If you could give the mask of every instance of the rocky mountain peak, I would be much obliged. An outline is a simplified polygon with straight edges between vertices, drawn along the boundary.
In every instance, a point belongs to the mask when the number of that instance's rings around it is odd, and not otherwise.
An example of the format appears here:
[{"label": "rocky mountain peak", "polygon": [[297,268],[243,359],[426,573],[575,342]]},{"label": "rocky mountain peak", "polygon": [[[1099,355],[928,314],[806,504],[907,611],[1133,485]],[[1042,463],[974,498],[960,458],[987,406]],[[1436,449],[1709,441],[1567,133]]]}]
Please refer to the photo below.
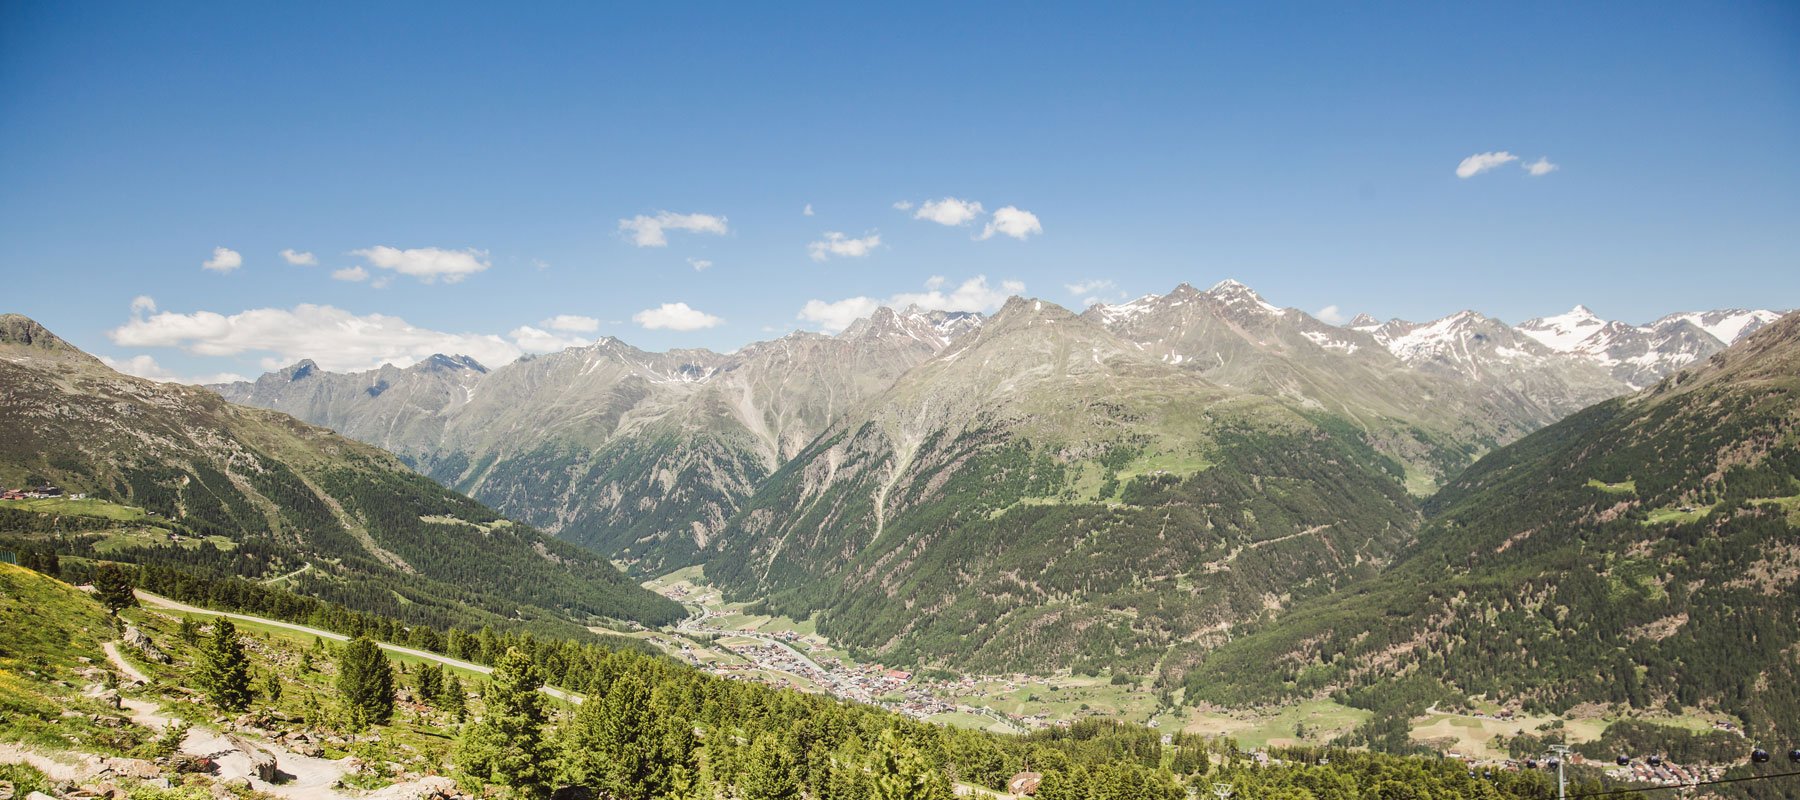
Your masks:
[{"label": "rocky mountain peak", "polygon": [[1608,325],[1608,321],[1601,318],[1584,305],[1576,305],[1572,310],[1559,315],[1531,319],[1521,324],[1516,328],[1541,344],[1559,352],[1571,352],[1577,350],[1583,341]]},{"label": "rocky mountain peak", "polygon": [[1235,310],[1258,312],[1277,314],[1281,313],[1282,309],[1266,301],[1262,296],[1246,285],[1233,279],[1226,279],[1216,284],[1203,294]]},{"label": "rocky mountain peak", "polygon": [[57,351],[80,352],[78,349],[61,339],[31,318],[18,314],[0,314],[0,344],[7,344],[47,351]]},{"label": "rocky mountain peak", "polygon": [[485,374],[489,370],[471,357],[466,355],[459,355],[434,354],[410,368],[419,371],[449,371],[453,372],[468,371]]},{"label": "rocky mountain peak", "polygon": [[303,359],[298,362],[272,374],[279,382],[290,383],[304,379],[317,373],[319,369],[316,363],[310,359]]}]

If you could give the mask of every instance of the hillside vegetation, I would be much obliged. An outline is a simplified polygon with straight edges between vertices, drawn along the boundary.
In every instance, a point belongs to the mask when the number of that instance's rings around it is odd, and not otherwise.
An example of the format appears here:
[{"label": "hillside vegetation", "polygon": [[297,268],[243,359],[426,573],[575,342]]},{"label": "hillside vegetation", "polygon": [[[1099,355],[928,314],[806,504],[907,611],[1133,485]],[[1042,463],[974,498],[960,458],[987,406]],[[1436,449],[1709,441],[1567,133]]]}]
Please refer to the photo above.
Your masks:
[{"label": "hillside vegetation", "polygon": [[1034,670],[1052,664],[1083,670],[1150,670],[1160,649],[1189,636],[1209,637],[1373,571],[1409,539],[1418,518],[1397,464],[1374,451],[1359,430],[1328,414],[1310,415],[1213,385],[1189,371],[1145,357],[1089,321],[1054,306],[1016,299],[982,327],[861,411],[860,422],[830,432],[778,471],[731,522],[706,574],[739,598],[766,597],[775,609],[800,619],[817,612],[819,631],[889,661],[936,663],[991,670]]},{"label": "hillside vegetation", "polygon": [[[341,644],[252,623],[222,629],[225,619],[140,608],[123,612],[139,643],[113,664],[101,650],[114,628],[102,608],[66,583],[0,563],[1,678],[9,681],[0,748],[70,776],[54,780],[38,769],[0,763],[0,779],[16,790],[115,794],[135,800],[256,799],[269,794],[338,798],[391,787],[393,796],[542,798],[557,787],[625,800],[692,797],[950,800],[957,785],[997,792],[1027,766],[1043,776],[1038,795],[1053,800],[1181,800],[1211,781],[1262,795],[1344,800],[1418,792],[1450,800],[1538,798],[1546,786],[1542,773],[1506,773],[1483,779],[1452,762],[1344,752],[1277,751],[1277,762],[1260,767],[1229,742],[1175,734],[1166,744],[1155,730],[1097,720],[1026,736],[1001,736],[918,723],[874,707],[718,678],[662,659],[559,640],[496,635],[473,657],[495,664],[491,675],[440,667],[424,658],[362,660],[366,639]],[[248,694],[189,689],[206,683],[222,652],[241,653]],[[583,692],[579,706],[555,702],[536,690],[543,681]],[[54,609],[62,621],[32,630],[19,614],[31,607]],[[249,769],[254,753],[269,759],[275,783]],[[219,776],[206,775],[200,757],[218,762]],[[383,706],[371,715],[357,711],[372,703]]]},{"label": "hillside vegetation", "polygon": [[1338,690],[1353,703],[1384,712],[1368,733],[1402,745],[1404,715],[1480,693],[1558,712],[1587,701],[1649,707],[1710,709],[1740,717],[1755,734],[1800,737],[1800,449],[1800,318],[1788,317],[1732,348],[1637,395],[1604,402],[1485,457],[1431,499],[1419,541],[1390,571],[1298,607],[1263,629],[1202,657],[1184,679],[1188,698],[1238,704]]},{"label": "hillside vegetation", "polygon": [[634,619],[651,625],[678,619],[683,610],[624,577],[603,558],[504,519],[483,505],[436,485],[383,452],[277,413],[230,405],[211,392],[122,376],[21,316],[0,316],[0,484],[13,487],[47,481],[93,500],[0,508],[0,543],[51,547],[65,554],[173,566],[275,581],[312,595],[405,619],[433,623],[517,620],[573,628],[601,618]]}]

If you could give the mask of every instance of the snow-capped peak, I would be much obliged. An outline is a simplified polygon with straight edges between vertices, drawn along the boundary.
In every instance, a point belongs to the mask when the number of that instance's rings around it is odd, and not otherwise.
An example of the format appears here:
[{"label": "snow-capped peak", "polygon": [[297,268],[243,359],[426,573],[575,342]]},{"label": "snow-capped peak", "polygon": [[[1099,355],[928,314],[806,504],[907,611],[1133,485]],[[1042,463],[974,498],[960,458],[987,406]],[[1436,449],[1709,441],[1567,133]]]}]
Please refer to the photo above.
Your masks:
[{"label": "snow-capped peak", "polygon": [[1578,305],[1569,311],[1559,315],[1532,319],[1518,325],[1518,330],[1543,345],[1559,352],[1573,352],[1587,339],[1606,326],[1607,322],[1583,305]]},{"label": "snow-capped peak", "polygon": [[1767,310],[1724,309],[1704,312],[1681,312],[1667,316],[1652,325],[1658,325],[1679,320],[1687,321],[1729,346],[1744,336],[1780,318],[1783,313]]},{"label": "snow-capped peak", "polygon": [[1215,285],[1205,293],[1229,306],[1257,309],[1270,313],[1278,314],[1282,312],[1281,308],[1269,303],[1247,285],[1233,279],[1226,279]]}]

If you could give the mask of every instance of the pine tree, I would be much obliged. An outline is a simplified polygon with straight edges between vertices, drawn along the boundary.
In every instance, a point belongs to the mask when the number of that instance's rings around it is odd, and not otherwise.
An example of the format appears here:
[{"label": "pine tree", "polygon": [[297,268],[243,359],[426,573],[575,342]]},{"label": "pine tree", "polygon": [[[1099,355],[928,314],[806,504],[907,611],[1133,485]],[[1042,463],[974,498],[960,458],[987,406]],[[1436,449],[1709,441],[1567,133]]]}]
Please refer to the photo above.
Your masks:
[{"label": "pine tree", "polygon": [[349,712],[353,726],[359,728],[373,724],[386,724],[393,716],[395,679],[392,666],[375,642],[359,635],[346,644],[338,659],[339,674],[337,688]]},{"label": "pine tree", "polygon": [[134,586],[133,576],[130,570],[117,564],[103,563],[95,571],[93,584],[98,599],[115,615],[125,608],[135,607],[137,603],[133,590]]},{"label": "pine tree", "polygon": [[420,667],[415,678],[416,691],[419,702],[434,703],[443,690],[444,686],[444,671],[442,667],[434,663],[429,663]]},{"label": "pine tree", "polygon": [[590,700],[578,711],[562,740],[564,778],[572,784],[590,787],[607,796],[628,800],[679,796],[692,787],[698,771],[691,723],[665,698],[652,693],[639,675],[630,672],[610,682],[605,692],[590,692]]},{"label": "pine tree", "polygon": [[465,772],[482,781],[512,788],[523,797],[543,797],[554,772],[549,749],[543,740],[546,716],[539,672],[528,655],[516,648],[508,648],[495,667],[484,695],[485,713],[479,721],[467,727],[456,745],[455,761]]},{"label": "pine tree", "polygon": [[897,731],[891,728],[882,732],[875,747],[873,769],[873,797],[877,800],[947,800],[952,796],[948,780],[941,771],[933,768],[918,750],[901,739]]},{"label": "pine tree", "polygon": [[459,677],[451,673],[446,679],[440,693],[432,702],[439,708],[452,715],[456,721],[460,722],[466,719],[467,713],[464,687]]},{"label": "pine tree", "polygon": [[178,625],[178,636],[182,641],[191,645],[196,644],[200,641],[201,630],[199,625],[192,616],[183,616]]},{"label": "pine tree", "polygon": [[264,687],[264,694],[267,700],[271,705],[278,704],[282,695],[283,689],[282,682],[275,672],[271,671],[265,674]]},{"label": "pine tree", "polygon": [[755,740],[745,758],[745,770],[741,779],[740,793],[743,800],[800,800],[802,792],[795,774],[793,756],[774,734],[765,733]]},{"label": "pine tree", "polygon": [[215,706],[228,711],[242,711],[248,708],[252,698],[249,662],[233,624],[223,616],[214,621],[212,635],[203,642],[196,669],[195,684]]}]

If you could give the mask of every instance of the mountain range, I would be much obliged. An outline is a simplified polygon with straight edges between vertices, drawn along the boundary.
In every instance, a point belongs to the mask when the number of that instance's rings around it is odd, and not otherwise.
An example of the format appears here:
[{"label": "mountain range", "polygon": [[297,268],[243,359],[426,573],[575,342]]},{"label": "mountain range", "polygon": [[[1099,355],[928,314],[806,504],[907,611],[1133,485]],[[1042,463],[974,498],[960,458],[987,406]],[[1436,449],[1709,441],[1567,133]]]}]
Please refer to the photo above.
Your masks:
[{"label": "mountain range", "polygon": [[88,498],[37,506],[0,508],[0,538],[12,543],[51,545],[66,555],[134,561],[262,580],[356,608],[434,625],[524,623],[580,632],[606,618],[657,624],[684,616],[682,608],[626,579],[604,557],[513,522],[417,474],[386,452],[276,412],[226,403],[215,392],[121,375],[24,316],[0,314],[0,484],[10,487],[50,485]]},{"label": "mountain range", "polygon": [[652,573],[699,563],[734,596],[762,598],[851,646],[883,659],[1013,669],[1045,663],[1149,669],[1170,645],[1212,646],[1297,604],[1378,574],[1418,539],[1422,500],[1480,456],[1582,409],[1717,353],[1780,315],[1756,310],[1679,313],[1642,327],[1603,322],[1583,310],[1513,326],[1469,310],[1427,323],[1359,318],[1341,326],[1268,302],[1247,286],[1230,281],[1074,312],[1041,300],[1015,298],[991,316],[885,308],[836,336],[800,332],[724,355],[699,349],[649,353],[612,338],[491,369],[454,355],[352,375],[325,374],[307,361],[255,381],[214,387],[230,400],[281,410],[393,451],[422,472],[528,523]]},{"label": "mountain range", "polygon": [[[1601,321],[1582,310],[1512,326],[1468,310],[1430,323],[1325,322],[1230,282],[1076,311],[1017,297],[990,316],[884,309],[835,336],[800,332],[725,355],[702,350],[649,353],[611,339],[490,369],[455,355],[346,376],[307,363],[220,390],[234,400],[288,410],[399,453],[399,459],[273,412],[231,405],[209,391],[124,378],[22,317],[0,317],[0,410],[8,415],[0,478],[48,477],[154,511],[166,531],[229,541],[191,550],[114,541],[143,531],[99,531],[82,545],[290,583],[310,594],[410,611],[459,607],[546,620],[672,620],[680,609],[629,584],[603,557],[648,573],[697,563],[730,595],[803,620],[865,658],[972,669],[1152,675],[1171,699],[1236,705],[1324,695],[1377,712],[1358,737],[1403,750],[1409,717],[1483,696],[1526,710],[1564,711],[1582,703],[1730,712],[1759,730],[1784,730],[1800,703],[1793,693],[1799,505],[1800,317],[1736,311],[1677,314],[1639,328]],[[403,463],[586,547],[550,540],[404,468]]]},{"label": "mountain range", "polygon": [[[307,360],[255,381],[212,386],[230,401],[280,410],[391,451],[421,472],[537,527],[653,571],[701,561],[734,516],[766,480],[832,426],[863,413],[861,405],[907,381],[909,373],[989,323],[984,315],[884,308],[836,336],[800,332],[724,354],[704,350],[642,351],[614,338],[489,369],[464,356],[439,355],[413,365],[352,374],[326,373]],[[1111,340],[1220,386],[1342,419],[1405,469],[1408,488],[1422,497],[1479,455],[1599,400],[1617,396],[1714,352],[1779,315],[1773,312],[1730,310],[1675,314],[1643,327],[1601,321],[1583,309],[1513,327],[1468,310],[1427,324],[1360,317],[1341,327],[1269,303],[1243,284],[1226,280],[1203,292],[1187,285],[1121,305],[1094,305],[1079,315]]]}]

